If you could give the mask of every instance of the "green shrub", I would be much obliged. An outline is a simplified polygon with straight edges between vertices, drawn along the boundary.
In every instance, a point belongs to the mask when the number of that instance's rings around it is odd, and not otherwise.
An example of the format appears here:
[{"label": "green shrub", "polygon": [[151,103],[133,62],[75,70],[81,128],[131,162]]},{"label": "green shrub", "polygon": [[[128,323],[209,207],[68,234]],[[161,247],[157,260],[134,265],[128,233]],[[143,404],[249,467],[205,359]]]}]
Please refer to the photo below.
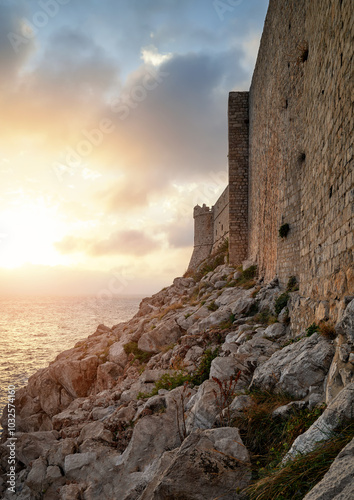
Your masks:
[{"label": "green shrub", "polygon": [[214,350],[208,349],[202,354],[201,360],[196,370],[191,376],[190,380],[193,385],[199,385],[209,378],[211,364],[213,360],[217,357],[219,352],[219,348],[215,348]]},{"label": "green shrub", "polygon": [[138,344],[135,342],[130,342],[128,343],[123,345],[123,348],[127,355],[132,354],[134,355],[134,360],[137,360],[142,363],[146,363],[155,353],[147,352],[142,350],[138,348]]},{"label": "green shrub", "polygon": [[[259,323],[267,326],[273,324],[277,322],[277,318],[273,315],[269,309],[264,309],[264,310],[254,315],[252,319],[249,321],[253,324],[255,324]],[[259,306],[255,305],[255,310],[257,310]],[[255,313],[252,310],[253,314]]]},{"label": "green shrub", "polygon": [[157,395],[160,389],[172,390],[187,383],[190,383],[194,385],[199,385],[209,378],[211,363],[213,359],[219,354],[219,348],[213,349],[207,349],[203,354],[200,362],[197,368],[193,374],[189,374],[183,371],[178,371],[171,374],[165,374],[157,381],[155,383],[154,387],[150,393],[138,393],[138,399],[151,397]]},{"label": "green shrub", "polygon": [[230,314],[229,319],[224,321],[219,324],[219,328],[223,330],[226,329],[228,329],[232,327],[233,323],[235,320],[235,314]]},{"label": "green shrub", "polygon": [[299,289],[297,279],[295,276],[291,276],[288,281],[286,291],[290,293],[293,292],[298,291]]},{"label": "green shrub", "polygon": [[314,333],[318,333],[319,331],[319,326],[314,323],[312,323],[306,330],[306,336],[309,337],[313,335]]},{"label": "green shrub", "polygon": [[243,288],[248,289],[255,287],[256,281],[255,279],[257,275],[257,266],[254,265],[242,271],[241,272],[241,276],[235,280],[236,285]]},{"label": "green shrub", "polygon": [[214,303],[216,302],[214,301],[212,301],[207,307],[208,310],[213,312],[217,310],[220,307]]},{"label": "green shrub", "polygon": [[285,292],[278,297],[275,302],[275,311],[277,315],[282,311],[282,309],[286,307],[288,303],[288,301],[290,297],[288,293],[286,292]]}]

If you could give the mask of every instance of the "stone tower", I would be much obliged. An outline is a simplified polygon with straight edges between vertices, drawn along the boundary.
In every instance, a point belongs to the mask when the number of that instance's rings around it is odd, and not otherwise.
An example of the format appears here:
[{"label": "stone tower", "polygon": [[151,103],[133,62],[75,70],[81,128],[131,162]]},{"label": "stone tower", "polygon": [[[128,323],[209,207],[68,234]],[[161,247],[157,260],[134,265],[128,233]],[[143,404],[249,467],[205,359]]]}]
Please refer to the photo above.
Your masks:
[{"label": "stone tower", "polygon": [[189,264],[189,269],[194,269],[205,259],[210,255],[213,245],[213,235],[214,221],[213,210],[203,204],[202,208],[198,205],[194,207],[194,248],[190,263]]}]

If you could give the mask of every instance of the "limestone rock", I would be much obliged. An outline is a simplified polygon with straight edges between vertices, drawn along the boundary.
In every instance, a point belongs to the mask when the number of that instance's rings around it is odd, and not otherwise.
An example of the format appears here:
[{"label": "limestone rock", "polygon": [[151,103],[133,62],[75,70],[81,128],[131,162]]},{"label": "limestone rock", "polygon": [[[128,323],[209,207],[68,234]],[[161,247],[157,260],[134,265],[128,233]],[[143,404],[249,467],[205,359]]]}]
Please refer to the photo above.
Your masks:
[{"label": "limestone rock", "polygon": [[272,412],[272,417],[278,417],[284,419],[285,419],[289,418],[292,413],[296,410],[298,409],[302,409],[306,407],[306,402],[304,401],[295,401],[279,407]]},{"label": "limestone rock", "polygon": [[286,327],[281,323],[274,323],[266,328],[264,335],[266,338],[273,339],[275,340],[280,338],[286,334]]},{"label": "limestone rock", "polygon": [[230,320],[231,311],[229,307],[225,306],[224,307],[220,307],[217,311],[210,313],[210,310],[208,316],[203,319],[188,331],[189,334],[195,334],[209,329],[217,326],[223,322]]},{"label": "limestone rock", "polygon": [[106,362],[98,367],[97,372],[97,380],[96,385],[98,392],[100,392],[106,389],[112,389],[116,384],[118,379],[123,373],[123,368],[117,364],[110,362]]},{"label": "limestone rock", "polygon": [[332,431],[338,428],[341,423],[346,419],[353,419],[354,397],[354,382],[342,390],[332,402],[328,406],[323,413],[306,432],[300,435],[294,442],[291,448],[283,460],[284,463],[298,454],[304,454],[313,450],[317,444],[321,441],[330,439]]},{"label": "limestone rock", "polygon": [[42,493],[46,483],[46,473],[47,467],[45,459],[41,457],[33,462],[31,470],[27,478],[26,483],[27,485],[35,494]]},{"label": "limestone rock", "polygon": [[68,455],[74,454],[76,449],[76,443],[75,439],[68,438],[60,441],[55,442],[51,447],[47,455],[47,461],[50,466],[59,466],[62,470],[64,467],[65,457]]},{"label": "limestone rock", "polygon": [[354,438],[338,455],[332,464],[329,470],[322,479],[304,498],[304,500],[350,500],[354,498]]},{"label": "limestone rock", "polygon": [[222,498],[226,500],[236,500],[242,498],[238,491],[250,483],[251,476],[248,453],[242,442],[237,429],[233,428],[219,428],[205,431],[198,430],[193,432],[184,442],[173,458],[172,462],[157,485],[151,497],[152,500],[165,500],[169,498],[189,500],[204,500],[208,498]]},{"label": "limestone rock", "polygon": [[232,377],[236,376],[243,366],[242,366],[237,358],[229,356],[230,357],[218,357],[214,358],[211,364],[210,373],[210,379],[216,378],[222,381],[224,380],[228,380]]},{"label": "limestone rock", "polygon": [[96,460],[96,453],[92,452],[85,453],[78,453],[71,455],[66,455],[65,460],[64,466],[65,476],[69,479],[73,479],[77,480],[78,476],[79,477],[85,478],[84,472],[82,470],[84,467],[89,466]]},{"label": "limestone rock", "polygon": [[246,315],[250,310],[251,308],[255,303],[255,299],[254,299],[250,297],[242,297],[237,300],[229,305],[232,314],[236,316],[242,315]]},{"label": "limestone rock", "polygon": [[336,326],[336,330],[337,334],[340,334],[346,337],[348,342],[354,345],[354,300],[352,300],[347,306],[345,310],[342,318],[340,322]]},{"label": "limestone rock", "polygon": [[182,332],[180,328],[174,319],[170,319],[165,321],[164,321],[158,326],[154,329],[148,332],[143,334],[138,343],[139,349],[149,352],[157,352],[161,350],[164,346],[176,343],[182,334]]},{"label": "limestone rock", "polygon": [[19,436],[16,443],[16,451],[18,460],[19,460],[26,465],[28,465],[33,461],[46,454],[57,441],[58,437],[59,437],[57,433],[53,432],[36,432],[32,433],[26,433]]},{"label": "limestone rock", "polygon": [[251,387],[259,387],[266,390],[274,390],[287,392],[298,398],[303,398],[308,394],[310,386],[323,384],[332,360],[334,353],[334,347],[328,341],[314,333],[312,336],[290,345],[273,354],[270,359],[256,369],[252,379]]},{"label": "limestone rock", "polygon": [[73,483],[64,486],[60,488],[59,495],[60,500],[79,500],[81,497],[81,492],[82,494],[83,487],[78,484]]},{"label": "limestone rock", "polygon": [[99,440],[104,441],[110,443],[113,441],[113,436],[111,432],[105,428],[103,423],[98,421],[94,421],[96,422],[91,422],[85,425],[82,429],[79,438],[78,442],[79,444],[83,443],[86,439]]},{"label": "limestone rock", "polygon": [[187,432],[200,428],[201,429],[208,429],[213,426],[220,411],[220,409],[217,404],[216,397],[218,387],[217,383],[212,380],[206,380],[199,388],[197,393],[193,398],[193,405],[189,410],[186,422]]}]

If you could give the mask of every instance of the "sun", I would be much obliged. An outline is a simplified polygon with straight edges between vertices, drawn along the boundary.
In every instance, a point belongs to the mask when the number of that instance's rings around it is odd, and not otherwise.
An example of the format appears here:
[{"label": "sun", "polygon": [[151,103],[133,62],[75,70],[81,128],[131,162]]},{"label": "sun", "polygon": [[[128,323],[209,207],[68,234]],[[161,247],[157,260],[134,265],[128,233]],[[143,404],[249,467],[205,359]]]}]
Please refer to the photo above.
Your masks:
[{"label": "sun", "polygon": [[63,225],[59,219],[54,208],[40,200],[33,202],[26,202],[25,204],[9,207],[0,213],[0,267],[9,269],[19,267],[27,263],[35,265],[58,265],[63,264],[63,257],[54,249],[53,242],[60,238],[64,231]]}]

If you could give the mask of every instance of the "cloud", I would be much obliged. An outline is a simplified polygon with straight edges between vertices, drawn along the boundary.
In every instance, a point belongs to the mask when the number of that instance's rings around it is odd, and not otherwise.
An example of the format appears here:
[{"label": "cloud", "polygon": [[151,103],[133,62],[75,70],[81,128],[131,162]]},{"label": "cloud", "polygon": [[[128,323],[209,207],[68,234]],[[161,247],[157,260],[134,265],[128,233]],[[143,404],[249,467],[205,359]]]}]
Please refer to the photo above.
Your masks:
[{"label": "cloud", "polygon": [[3,5],[0,6],[1,10],[0,23],[0,46],[1,88],[7,87],[7,90],[14,89],[16,86],[18,74],[22,66],[33,52],[35,48],[35,40],[24,37],[24,28],[23,19],[26,15],[28,10],[22,1]]},{"label": "cloud", "polygon": [[148,235],[140,231],[134,230],[121,230],[113,233],[106,239],[101,240],[80,238],[72,236],[65,237],[62,241],[55,243],[55,247],[61,254],[84,253],[89,256],[94,257],[99,257],[113,255],[124,255],[145,256],[160,248],[159,242],[155,240]]}]

